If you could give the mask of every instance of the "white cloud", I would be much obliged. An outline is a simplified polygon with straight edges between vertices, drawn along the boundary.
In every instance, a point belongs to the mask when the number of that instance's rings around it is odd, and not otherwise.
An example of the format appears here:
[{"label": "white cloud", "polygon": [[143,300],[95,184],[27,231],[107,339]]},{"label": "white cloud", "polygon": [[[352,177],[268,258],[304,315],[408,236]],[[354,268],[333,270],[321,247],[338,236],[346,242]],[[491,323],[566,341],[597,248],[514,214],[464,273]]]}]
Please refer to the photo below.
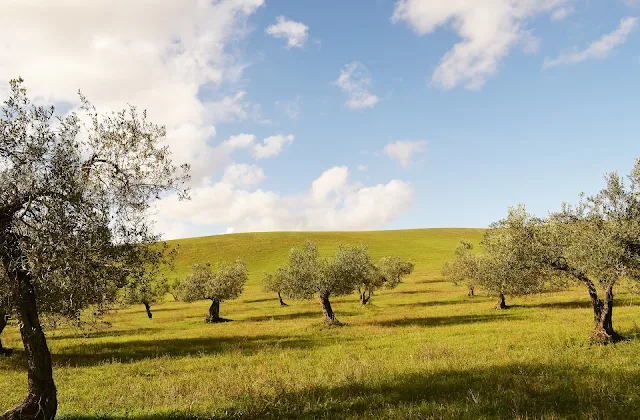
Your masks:
[{"label": "white cloud", "polygon": [[367,68],[361,63],[356,61],[345,66],[341,72],[339,77],[335,83],[346,93],[350,96],[347,102],[347,106],[351,109],[373,108],[381,99],[369,91],[372,80]]},{"label": "white cloud", "polygon": [[366,165],[362,164],[360,164],[357,166],[357,170],[360,171],[366,171],[368,169]]},{"label": "white cloud", "polygon": [[299,118],[302,111],[302,101],[299,95],[296,99],[290,100],[283,100],[275,101],[275,105],[276,109],[285,114],[289,118],[293,120],[297,120]]},{"label": "white cloud", "polygon": [[347,185],[348,169],[345,165],[341,167],[334,167],[328,170],[312,183],[311,190],[311,195],[315,201],[320,202],[325,201],[332,191],[333,192],[337,193]]},{"label": "white cloud", "polygon": [[624,43],[629,35],[636,27],[638,22],[638,18],[632,17],[628,17],[621,20],[619,27],[613,32],[603,36],[598,40],[592,43],[583,50],[575,50],[570,53],[566,53],[562,54],[556,59],[545,58],[543,67],[546,69],[561,65],[566,65],[575,64],[590,59],[602,59],[607,57],[614,48]]},{"label": "white cloud", "polygon": [[237,149],[243,149],[248,148],[253,145],[256,137],[255,135],[245,134],[241,134],[232,136],[221,145],[230,151]]},{"label": "white cloud", "polygon": [[353,230],[376,229],[384,227],[410,207],[414,198],[414,190],[411,184],[396,179],[387,183],[367,187],[348,182],[348,168],[330,168],[319,177],[306,192],[294,195],[281,195],[271,191],[257,190],[252,192],[236,188],[225,182],[202,185],[192,190],[192,199],[188,202],[178,202],[177,197],[168,197],[162,204],[157,213],[158,226],[167,239],[201,235],[205,232],[220,231],[219,226],[231,226],[234,232],[289,230]]},{"label": "white cloud", "polygon": [[262,118],[261,106],[245,99],[246,95],[246,91],[241,91],[231,96],[226,96],[219,100],[214,102],[207,102],[206,107],[207,117],[215,124],[252,120],[262,124],[269,121]]},{"label": "white cloud", "polygon": [[22,75],[32,97],[40,101],[78,104],[77,92],[79,88],[99,109],[118,110],[130,103],[147,110],[150,120],[167,126],[167,142],[171,147],[176,163],[191,162],[195,184],[223,163],[214,146],[208,144],[215,132],[214,121],[207,111],[207,102],[197,96],[202,87],[215,88],[223,83],[233,83],[238,80],[247,64],[231,54],[229,46],[247,34],[246,20],[263,4],[264,0],[174,1],[169,0],[125,2],[106,0],[63,0],[54,2],[24,1],[3,3],[0,27],[0,81]]},{"label": "white cloud", "polygon": [[294,140],[294,135],[274,135],[276,136],[271,136],[264,139],[262,144],[257,144],[253,147],[252,152],[254,157],[258,160],[276,156],[282,152],[286,146],[291,144]]},{"label": "white cloud", "polygon": [[302,48],[308,39],[308,26],[300,22],[298,22],[288,19],[283,16],[278,16],[276,19],[276,23],[267,27],[265,31],[267,34],[280,39],[287,39],[287,48]]},{"label": "white cloud", "polygon": [[446,89],[451,89],[463,83],[467,89],[478,89],[483,86],[488,77],[496,73],[499,63],[522,38],[527,32],[525,26],[527,20],[541,13],[553,12],[564,5],[569,0],[481,0],[467,1],[461,0],[443,1],[397,0],[392,18],[393,22],[404,22],[419,35],[426,35],[443,26],[450,26],[462,40],[445,54],[432,76],[432,82]]},{"label": "white cloud", "polygon": [[235,163],[226,167],[223,175],[222,182],[229,184],[236,187],[245,188],[252,188],[262,183],[266,178],[262,169],[257,166],[253,165]]},{"label": "white cloud", "polygon": [[387,144],[384,148],[384,153],[391,158],[395,159],[405,168],[409,166],[414,156],[417,154],[423,153],[427,145],[427,141],[421,140],[417,141],[403,140],[398,141]]},{"label": "white cloud", "polygon": [[573,7],[562,7],[553,11],[551,15],[552,20],[555,21],[559,21],[563,20],[573,13],[575,11]]}]

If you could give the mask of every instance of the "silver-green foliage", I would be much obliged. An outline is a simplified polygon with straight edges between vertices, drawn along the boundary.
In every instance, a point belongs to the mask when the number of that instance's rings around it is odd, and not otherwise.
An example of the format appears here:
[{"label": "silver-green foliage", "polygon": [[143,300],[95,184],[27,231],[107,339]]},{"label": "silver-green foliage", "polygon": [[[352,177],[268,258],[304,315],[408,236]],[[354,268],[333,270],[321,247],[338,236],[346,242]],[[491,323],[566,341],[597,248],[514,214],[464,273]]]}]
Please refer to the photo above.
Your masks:
[{"label": "silver-green foliage", "polygon": [[209,300],[222,301],[235,299],[239,297],[242,292],[247,279],[247,271],[245,263],[241,259],[237,259],[234,263],[222,262],[217,263],[214,270],[209,263],[201,263],[192,265],[190,271],[184,279],[178,283],[175,289],[175,294],[178,299],[187,302],[191,302],[205,299]]},{"label": "silver-green foliage", "polygon": [[116,300],[117,290],[125,285],[128,279],[127,265],[145,260],[138,251],[158,240],[147,217],[154,201],[167,192],[176,191],[183,197],[187,166],[176,168],[171,162],[169,150],[163,144],[166,129],[151,123],[133,107],[107,115],[99,115],[84,97],[80,96],[81,110],[62,117],[56,115],[54,108],[33,105],[27,96],[21,79],[10,81],[9,95],[0,109],[0,259],[5,275],[0,278],[3,299],[18,319],[28,360],[29,387],[27,396],[23,403],[6,415],[10,418],[24,411],[41,410],[48,417],[54,417],[57,404],[50,357],[40,320],[41,313],[80,320],[84,310],[91,306],[90,314],[99,314]]}]

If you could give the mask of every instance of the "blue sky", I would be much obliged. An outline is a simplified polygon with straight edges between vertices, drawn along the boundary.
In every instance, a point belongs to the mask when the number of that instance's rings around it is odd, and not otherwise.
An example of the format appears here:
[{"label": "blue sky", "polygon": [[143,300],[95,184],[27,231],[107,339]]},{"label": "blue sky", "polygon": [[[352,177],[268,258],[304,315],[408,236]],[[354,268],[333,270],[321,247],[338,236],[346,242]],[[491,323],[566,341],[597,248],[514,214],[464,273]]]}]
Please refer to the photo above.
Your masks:
[{"label": "blue sky", "polygon": [[[640,154],[638,100],[640,91],[640,1],[508,0],[448,1],[392,0],[345,1],[223,0],[216,2],[163,2],[127,11],[125,2],[77,8],[76,21],[111,14],[107,24],[73,26],[61,21],[45,23],[54,40],[43,46],[30,40],[51,10],[18,5],[5,16],[31,36],[18,37],[12,46],[0,46],[0,77],[24,76],[32,93],[55,102],[73,102],[78,87],[105,110],[129,101],[150,109],[150,115],[169,128],[168,140],[177,159],[194,160],[193,200],[184,204],[169,196],[158,205],[158,227],[170,237],[262,230],[377,229],[431,227],[483,227],[505,215],[508,206],[522,203],[539,216],[558,208],[562,200],[574,201],[580,191],[593,192],[602,186],[603,174],[614,169],[626,173]],[[80,39],[70,47],[60,47],[71,36]]]}]

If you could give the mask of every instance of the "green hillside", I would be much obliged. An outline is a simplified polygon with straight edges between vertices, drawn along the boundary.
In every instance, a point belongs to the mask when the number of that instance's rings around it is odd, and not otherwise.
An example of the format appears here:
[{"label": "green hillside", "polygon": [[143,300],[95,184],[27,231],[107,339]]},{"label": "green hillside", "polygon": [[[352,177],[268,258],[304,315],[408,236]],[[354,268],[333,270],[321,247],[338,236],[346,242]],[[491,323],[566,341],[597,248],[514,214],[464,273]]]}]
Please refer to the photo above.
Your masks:
[{"label": "green hillside", "polygon": [[321,252],[328,255],[340,244],[354,244],[363,243],[369,246],[370,252],[374,259],[390,255],[396,255],[406,259],[411,259],[416,265],[416,272],[413,276],[437,276],[445,260],[451,257],[456,244],[460,239],[465,238],[477,243],[481,240],[484,229],[415,229],[408,230],[357,232],[297,232],[251,233],[212,236],[169,241],[169,245],[178,245],[178,253],[175,270],[171,277],[180,278],[187,273],[191,264],[202,262],[231,261],[238,257],[242,258],[247,264],[249,275],[249,286],[257,284],[263,271],[271,271],[286,261],[290,248],[303,244],[306,239],[312,239],[319,247]]}]

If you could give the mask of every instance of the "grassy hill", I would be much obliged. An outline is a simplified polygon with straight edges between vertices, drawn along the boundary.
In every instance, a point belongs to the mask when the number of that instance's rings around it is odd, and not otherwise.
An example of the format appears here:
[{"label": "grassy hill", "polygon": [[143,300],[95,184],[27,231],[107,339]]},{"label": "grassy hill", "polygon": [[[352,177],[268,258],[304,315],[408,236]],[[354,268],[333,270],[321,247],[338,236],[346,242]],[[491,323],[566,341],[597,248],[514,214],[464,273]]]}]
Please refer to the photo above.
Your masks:
[{"label": "grassy hill", "polygon": [[[379,232],[281,233],[241,234],[181,240],[175,278],[183,276],[193,262],[228,260],[240,257],[246,260],[251,278],[241,299],[222,303],[222,315],[234,322],[214,325],[204,324],[208,302],[190,304],[167,302],[154,308],[154,320],[147,320],[143,306],[119,310],[105,318],[111,324],[84,337],[69,329],[48,332],[59,393],[61,419],[103,419],[265,418],[351,418],[550,419],[571,418],[580,419],[640,418],[640,344],[637,339],[606,347],[590,347],[588,338],[593,319],[586,291],[578,287],[565,292],[508,300],[512,307],[504,312],[492,309],[495,298],[488,296],[467,297],[465,289],[442,281],[439,270],[461,237],[479,242],[483,230],[463,229],[428,229]],[[355,295],[334,299],[334,311],[345,327],[324,327],[318,302],[293,302],[281,309],[276,298],[260,291],[259,274],[285,261],[289,249],[311,237],[327,253],[339,243],[366,243],[375,257],[392,254],[414,260],[417,271],[396,289],[376,293],[370,305],[361,308]],[[26,390],[25,357],[20,351],[10,358],[0,358],[0,410],[20,401]],[[639,304],[618,292],[613,324],[628,337],[638,337]],[[21,344],[15,325],[5,333],[5,344],[18,350]]]},{"label": "grassy hill", "polygon": [[375,260],[387,255],[396,255],[406,259],[411,259],[416,265],[416,275],[437,276],[445,260],[451,258],[455,246],[460,239],[465,238],[477,243],[481,240],[484,229],[416,229],[410,230],[355,232],[301,232],[249,233],[212,236],[169,241],[169,245],[178,246],[178,253],[175,270],[171,277],[178,278],[184,277],[193,263],[214,262],[224,260],[232,261],[239,256],[247,263],[249,275],[249,286],[257,284],[263,271],[272,271],[287,260],[289,251],[292,247],[301,245],[309,238],[318,245],[321,253],[328,255],[340,244],[366,244]]}]

